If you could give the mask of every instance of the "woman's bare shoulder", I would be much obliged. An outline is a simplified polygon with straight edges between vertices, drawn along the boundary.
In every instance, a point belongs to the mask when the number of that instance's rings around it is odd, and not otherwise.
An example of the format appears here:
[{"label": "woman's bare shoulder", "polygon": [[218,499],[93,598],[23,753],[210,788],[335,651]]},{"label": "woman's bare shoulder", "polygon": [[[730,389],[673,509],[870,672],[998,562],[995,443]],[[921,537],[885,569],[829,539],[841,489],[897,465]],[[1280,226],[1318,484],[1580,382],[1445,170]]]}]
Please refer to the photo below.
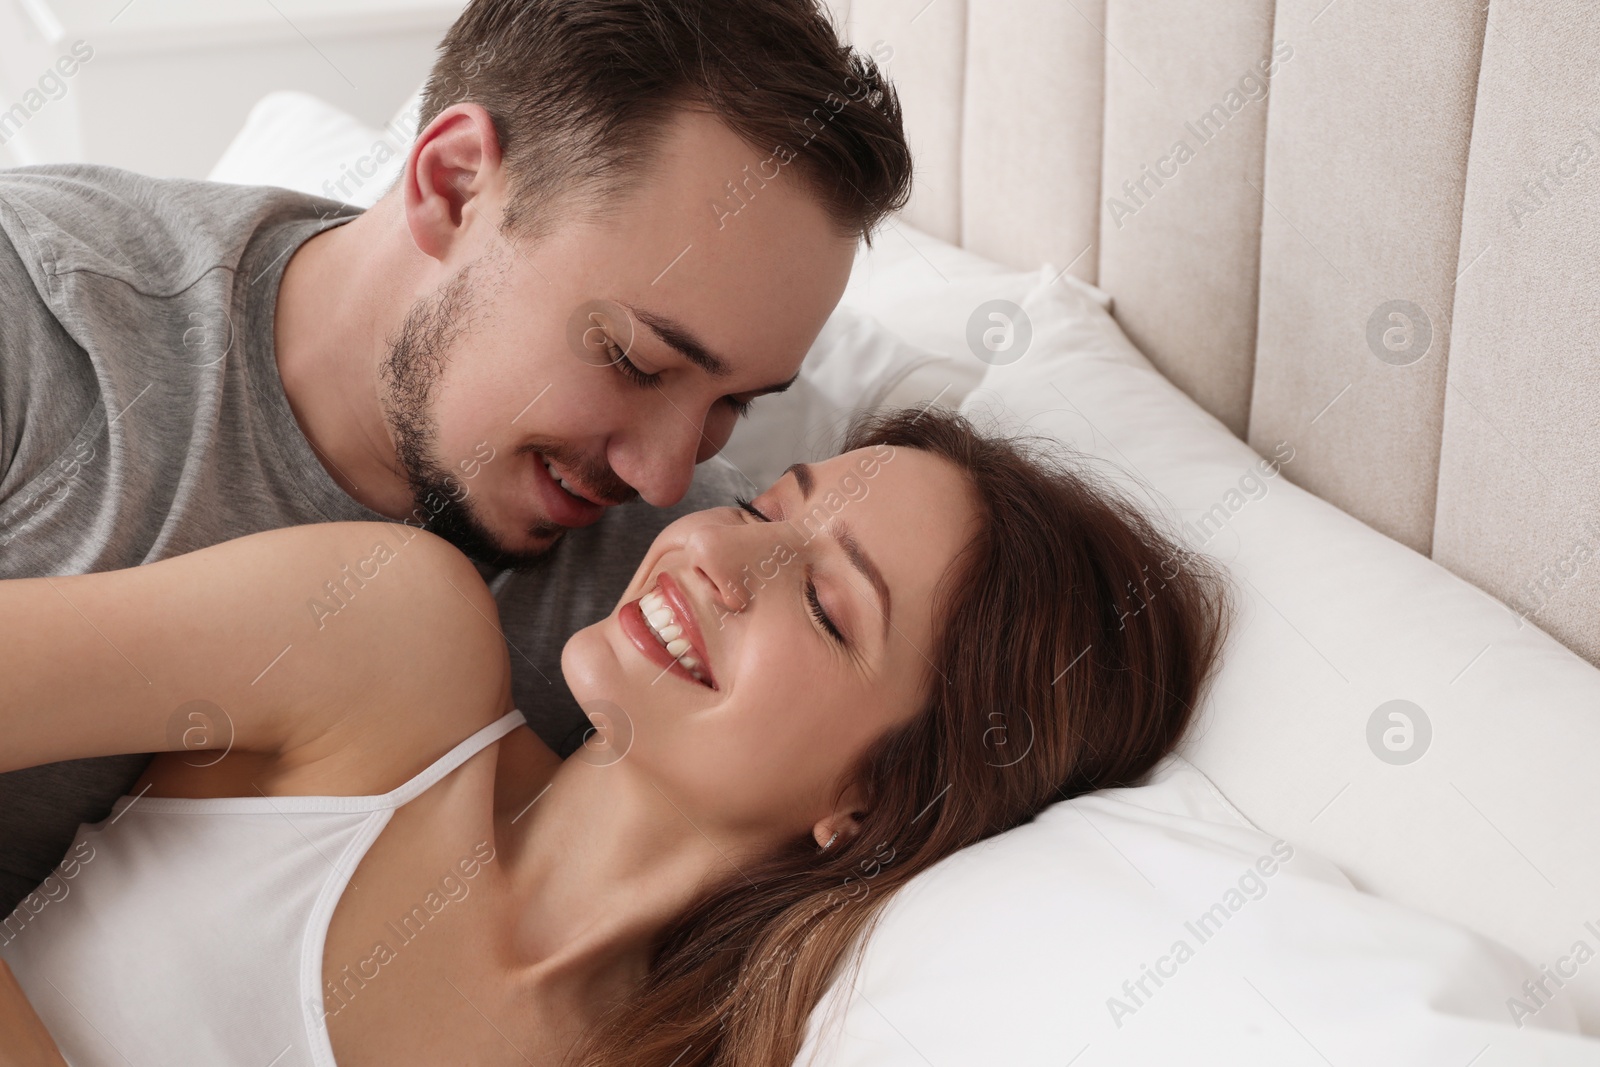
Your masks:
[{"label": "woman's bare shoulder", "polygon": [[[294,731],[276,752],[237,753],[232,761],[182,752],[159,756],[149,775],[159,795],[365,795],[393,789],[470,733],[505,713],[511,706],[509,661],[493,596],[469,559],[437,535],[398,523],[340,522],[289,527],[261,533],[255,561],[279,577],[280,595],[298,600],[297,618],[279,657],[254,684],[280,685],[294,702]],[[196,723],[198,729],[226,730],[227,722]]]}]

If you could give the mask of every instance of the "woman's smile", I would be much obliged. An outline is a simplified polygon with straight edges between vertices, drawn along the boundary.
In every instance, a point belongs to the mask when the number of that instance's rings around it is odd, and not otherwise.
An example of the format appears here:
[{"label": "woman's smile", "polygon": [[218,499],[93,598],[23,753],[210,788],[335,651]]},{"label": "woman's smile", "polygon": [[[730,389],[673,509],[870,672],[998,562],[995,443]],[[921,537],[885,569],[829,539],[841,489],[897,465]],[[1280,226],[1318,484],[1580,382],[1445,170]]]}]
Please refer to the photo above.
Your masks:
[{"label": "woman's smile", "polygon": [[648,659],[668,673],[713,690],[717,688],[703,636],[687,596],[677,581],[666,571],[657,576],[656,584],[641,597],[625,604],[619,613],[619,622],[624,632]]}]

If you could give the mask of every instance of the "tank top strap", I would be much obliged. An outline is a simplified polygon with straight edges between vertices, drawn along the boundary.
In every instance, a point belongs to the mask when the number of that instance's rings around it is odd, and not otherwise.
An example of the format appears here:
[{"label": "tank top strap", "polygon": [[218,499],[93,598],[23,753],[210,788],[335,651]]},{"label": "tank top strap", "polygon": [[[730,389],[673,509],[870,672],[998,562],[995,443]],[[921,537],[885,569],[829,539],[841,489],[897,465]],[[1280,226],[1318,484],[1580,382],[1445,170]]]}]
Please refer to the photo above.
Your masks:
[{"label": "tank top strap", "polygon": [[388,806],[399,807],[422,793],[489,745],[510,733],[518,727],[527,724],[521,710],[513,709],[497,720],[481,728],[455,746],[410,780],[383,796]]}]

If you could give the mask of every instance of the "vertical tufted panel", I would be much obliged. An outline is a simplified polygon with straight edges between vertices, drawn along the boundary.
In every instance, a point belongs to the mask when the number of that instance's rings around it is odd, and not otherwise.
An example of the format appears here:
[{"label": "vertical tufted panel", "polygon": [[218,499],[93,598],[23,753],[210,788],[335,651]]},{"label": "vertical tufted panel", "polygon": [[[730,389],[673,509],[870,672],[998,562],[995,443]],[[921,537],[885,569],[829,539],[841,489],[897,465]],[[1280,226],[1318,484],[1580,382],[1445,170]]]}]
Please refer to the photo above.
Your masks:
[{"label": "vertical tufted panel", "polygon": [[1009,0],[1005,3],[975,3],[969,10],[965,107],[962,147],[962,245],[986,257],[1023,269],[1049,261],[1092,283],[1096,281],[1097,206],[1102,150],[1104,47],[1101,27],[1105,0]]},{"label": "vertical tufted panel", "polygon": [[[1449,0],[1232,0],[1226,5],[1174,0],[827,0],[853,44],[881,58],[900,91],[918,171],[907,221],[992,259],[1024,267],[1048,259],[1111,292],[1120,324],[1171,380],[1259,450],[1292,442],[1289,478],[1494,593],[1591,659],[1600,661],[1600,461],[1592,446],[1600,412],[1600,136],[1600,23],[1583,0],[1493,0],[1492,8]],[[1244,81],[1272,61],[1269,92]]]},{"label": "vertical tufted panel", "polygon": [[876,58],[889,74],[904,105],[904,126],[914,159],[915,189],[903,216],[911,224],[954,244],[961,241],[961,168],[962,118],[965,78],[967,0],[848,0],[847,4],[832,3],[833,10],[847,9],[849,39],[856,48]]},{"label": "vertical tufted panel", "polygon": [[1182,0],[1109,0],[1106,24],[1106,130],[1100,213],[1100,284],[1114,295],[1116,317],[1131,338],[1169,378],[1240,437],[1245,433],[1249,408],[1255,331],[1260,205],[1252,186],[1259,186],[1268,103],[1261,63],[1271,61],[1271,0],[1241,0],[1221,5]]},{"label": "vertical tufted panel", "polygon": [[1600,351],[1600,80],[1596,76],[1600,29],[1592,5],[1576,0],[1498,0],[1491,6],[1469,168],[1444,419],[1434,559],[1510,603],[1513,609],[1590,659],[1600,663]]},{"label": "vertical tufted panel", "polygon": [[1257,354],[1249,441],[1260,450],[1287,439],[1297,452],[1285,471],[1291,479],[1421,553],[1429,552],[1466,160],[1483,35],[1484,10],[1455,0],[1429,0],[1401,5],[1372,0],[1280,0],[1275,34],[1295,47],[1274,94],[1268,129]]}]

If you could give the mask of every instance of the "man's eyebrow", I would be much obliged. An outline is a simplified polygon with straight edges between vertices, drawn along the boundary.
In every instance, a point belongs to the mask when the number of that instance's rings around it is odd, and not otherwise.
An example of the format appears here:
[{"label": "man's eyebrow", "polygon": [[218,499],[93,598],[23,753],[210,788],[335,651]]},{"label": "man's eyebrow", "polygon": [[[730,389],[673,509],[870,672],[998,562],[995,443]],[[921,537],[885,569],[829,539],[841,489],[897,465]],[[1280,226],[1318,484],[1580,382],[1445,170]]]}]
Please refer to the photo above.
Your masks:
[{"label": "man's eyebrow", "polygon": [[[833,536],[854,568],[870,582],[879,598],[883,624],[883,636],[886,641],[890,622],[891,601],[889,588],[879,569],[867,555],[846,525],[840,520],[833,523]],[[783,472],[794,475],[802,496],[802,502],[808,501],[815,487],[815,478],[811,467],[804,463],[794,463]]]},{"label": "man's eyebrow", "polygon": [[[658,339],[681,354],[686,359],[703,370],[714,379],[724,379],[732,375],[732,369],[727,361],[711,353],[691,330],[669,317],[623,302],[622,306],[632,315],[648,326]],[[783,392],[792,386],[799,376],[798,372],[786,381],[749,391],[751,397]]]}]

